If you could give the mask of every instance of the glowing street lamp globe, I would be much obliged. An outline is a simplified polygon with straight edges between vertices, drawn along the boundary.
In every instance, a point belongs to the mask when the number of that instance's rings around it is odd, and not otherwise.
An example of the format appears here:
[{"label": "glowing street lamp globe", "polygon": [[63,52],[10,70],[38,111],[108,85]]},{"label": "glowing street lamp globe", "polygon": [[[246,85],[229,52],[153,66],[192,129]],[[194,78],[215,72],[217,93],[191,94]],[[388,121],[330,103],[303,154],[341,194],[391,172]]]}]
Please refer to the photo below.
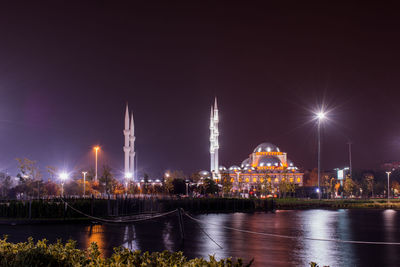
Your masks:
[{"label": "glowing street lamp globe", "polygon": [[65,172],[64,172],[59,175],[59,176],[62,181],[64,181],[68,179],[68,174]]},{"label": "glowing street lamp globe", "polygon": [[322,111],[321,111],[316,114],[318,119],[318,120],[322,120],[326,117],[324,112]]}]

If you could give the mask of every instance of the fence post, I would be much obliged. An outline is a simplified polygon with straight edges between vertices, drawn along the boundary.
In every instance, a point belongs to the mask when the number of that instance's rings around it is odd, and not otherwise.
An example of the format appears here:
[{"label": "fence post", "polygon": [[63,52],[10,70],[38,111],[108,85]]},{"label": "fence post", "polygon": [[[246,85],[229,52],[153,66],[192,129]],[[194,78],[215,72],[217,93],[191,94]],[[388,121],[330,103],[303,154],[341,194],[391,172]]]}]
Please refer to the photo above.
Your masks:
[{"label": "fence post", "polygon": [[178,216],[180,229],[182,241],[184,241],[184,228],[182,215],[181,208],[178,208]]}]

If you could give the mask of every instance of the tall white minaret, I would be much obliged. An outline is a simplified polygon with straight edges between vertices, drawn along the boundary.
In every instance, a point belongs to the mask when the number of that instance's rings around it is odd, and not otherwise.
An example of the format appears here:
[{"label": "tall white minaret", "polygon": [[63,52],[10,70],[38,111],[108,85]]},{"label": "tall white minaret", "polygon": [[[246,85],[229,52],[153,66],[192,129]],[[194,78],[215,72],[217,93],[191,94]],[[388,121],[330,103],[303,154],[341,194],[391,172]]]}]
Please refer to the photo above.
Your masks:
[{"label": "tall white minaret", "polygon": [[219,140],[218,142],[219,132],[218,127],[219,119],[217,101],[216,97],[215,99],[214,106],[211,106],[210,123],[210,170],[213,175],[214,179],[219,177]]},{"label": "tall white minaret", "polygon": [[135,148],[134,144],[135,140],[134,131],[134,124],[133,113],[131,114],[130,127],[130,135],[129,139],[130,143],[130,154],[129,152],[130,158],[130,169],[129,171],[132,176],[133,181],[135,178],[135,162],[134,164],[135,156]]},{"label": "tall white minaret", "polygon": [[129,172],[129,160],[130,146],[129,141],[130,137],[129,120],[129,114],[128,103],[126,106],[125,118],[123,134],[124,134],[124,145],[123,149],[124,153],[124,174],[125,178],[128,174]]},{"label": "tall white minaret", "polygon": [[218,177],[219,173],[219,140],[218,142],[219,132],[218,127],[219,119],[217,103],[217,98],[215,97],[214,109],[214,113],[213,117],[214,125],[214,163],[215,173]]},{"label": "tall white minaret", "polygon": [[214,113],[213,108],[211,105],[210,122],[210,173],[213,173],[215,170],[215,154],[214,145],[214,124],[213,115]]}]

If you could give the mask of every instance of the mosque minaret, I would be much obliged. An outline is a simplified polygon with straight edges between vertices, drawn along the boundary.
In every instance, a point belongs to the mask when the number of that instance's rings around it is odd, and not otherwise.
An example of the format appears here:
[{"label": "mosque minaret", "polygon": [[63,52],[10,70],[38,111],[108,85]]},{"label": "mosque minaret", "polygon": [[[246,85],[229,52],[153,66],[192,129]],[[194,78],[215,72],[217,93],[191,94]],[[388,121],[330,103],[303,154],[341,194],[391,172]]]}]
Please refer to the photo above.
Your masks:
[{"label": "mosque minaret", "polygon": [[218,127],[219,119],[217,101],[216,97],[215,99],[214,106],[211,106],[210,123],[210,162],[210,171],[213,175],[214,179],[219,177],[219,141],[218,143],[219,132]]},{"label": "mosque minaret", "polygon": [[134,125],[133,112],[131,116],[130,127],[130,155],[129,153],[130,159],[130,166],[129,171],[132,176],[133,180],[135,179],[135,164],[134,166],[135,158],[135,152],[134,145],[135,141],[134,130]]},{"label": "mosque minaret", "polygon": [[129,109],[127,104],[126,107],[124,129],[123,133],[124,135],[124,145],[123,149],[124,153],[124,177],[127,178],[134,178],[135,170],[134,162],[135,154],[134,144],[135,140],[134,131],[134,125],[133,114],[131,114],[131,118],[129,118]]}]

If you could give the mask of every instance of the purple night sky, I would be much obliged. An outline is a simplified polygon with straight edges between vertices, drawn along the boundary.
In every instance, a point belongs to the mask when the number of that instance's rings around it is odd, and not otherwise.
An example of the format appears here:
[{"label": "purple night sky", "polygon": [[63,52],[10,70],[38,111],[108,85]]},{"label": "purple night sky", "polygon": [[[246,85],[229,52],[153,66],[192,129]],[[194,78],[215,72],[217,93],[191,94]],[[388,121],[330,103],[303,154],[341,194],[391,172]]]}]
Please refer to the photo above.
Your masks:
[{"label": "purple night sky", "polygon": [[400,19],[394,0],[378,6],[364,2],[347,1],[342,4],[323,2],[292,2],[240,4],[186,1],[133,5],[93,1],[83,3],[57,2],[17,4],[8,1],[0,4],[0,170],[7,170],[14,175],[16,171],[16,157],[26,157],[38,161],[40,168],[50,165],[71,170],[92,166],[94,158],[91,148],[98,143],[102,147],[101,164],[108,163],[117,174],[123,167],[123,121],[126,101],[134,112],[139,171],[159,176],[165,169],[179,169],[189,173],[209,168],[209,113],[214,97],[218,97],[220,113],[220,162],[227,167],[241,163],[259,143],[266,141],[278,145],[299,167],[316,168],[316,129],[311,112],[322,103],[329,109],[330,120],[323,127],[322,167],[328,169],[348,165],[347,142],[353,141],[353,168],[372,168],[387,160],[400,160],[400,104]]}]

